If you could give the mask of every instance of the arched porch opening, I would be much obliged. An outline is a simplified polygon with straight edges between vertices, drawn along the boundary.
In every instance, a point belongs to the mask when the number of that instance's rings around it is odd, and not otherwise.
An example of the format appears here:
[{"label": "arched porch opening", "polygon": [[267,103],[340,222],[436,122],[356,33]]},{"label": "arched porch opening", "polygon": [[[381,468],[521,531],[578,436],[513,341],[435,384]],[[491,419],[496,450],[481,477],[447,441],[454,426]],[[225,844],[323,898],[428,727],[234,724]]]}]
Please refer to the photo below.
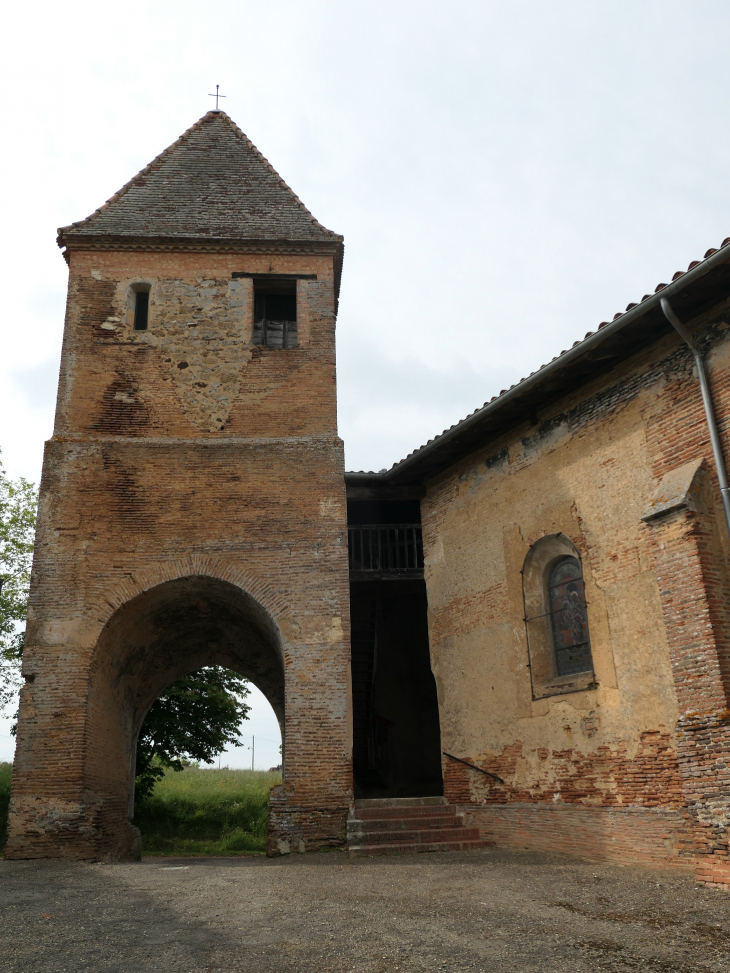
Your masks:
[{"label": "arched porch opening", "polygon": [[207,665],[219,665],[233,670],[256,685],[267,698],[278,719],[284,741],[285,690],[283,656],[278,628],[270,615],[256,599],[234,584],[208,576],[194,575],[161,583],[126,601],[107,622],[96,643],[89,675],[84,762],[84,788],[96,807],[106,857],[129,858],[139,854],[139,834],[131,820],[133,814],[136,740],[144,719],[154,700],[175,680]]}]

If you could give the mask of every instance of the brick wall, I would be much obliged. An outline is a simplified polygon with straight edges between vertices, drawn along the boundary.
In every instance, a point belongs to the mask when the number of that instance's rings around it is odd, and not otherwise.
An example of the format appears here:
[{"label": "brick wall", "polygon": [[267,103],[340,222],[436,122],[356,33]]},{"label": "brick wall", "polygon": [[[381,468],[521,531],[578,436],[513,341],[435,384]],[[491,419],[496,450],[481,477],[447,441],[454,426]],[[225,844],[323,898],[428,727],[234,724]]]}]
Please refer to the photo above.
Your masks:
[{"label": "brick wall", "polygon": [[[639,735],[638,745],[632,747],[628,741],[599,745],[589,754],[577,747],[561,750],[538,748],[534,754],[527,754],[521,741],[504,747],[502,753],[483,756],[472,762],[483,770],[505,780],[504,784],[471,770],[462,763],[447,759],[444,764],[444,788],[451,803],[464,804],[475,798],[483,805],[519,802],[615,807],[681,807],[683,803],[682,781],[674,738],[669,732],[645,731]],[[533,768],[529,778],[518,771],[527,759]]]},{"label": "brick wall", "polygon": [[521,802],[480,808],[468,805],[462,807],[470,824],[479,827],[481,837],[495,842],[498,846],[568,855],[594,861],[612,861],[620,864],[693,871],[695,865],[692,824],[687,813],[682,808],[614,808],[546,805]]},{"label": "brick wall", "polygon": [[730,823],[730,714],[728,710],[727,653],[727,580],[721,542],[722,530],[711,502],[711,486],[703,465],[693,479],[700,482],[695,500],[651,521],[659,584],[680,713],[677,729],[677,751],[685,801],[692,818],[698,878],[710,884],[730,885],[728,842]]},{"label": "brick wall", "polygon": [[[108,251],[71,252],[69,294],[55,431],[45,453],[26,647],[7,854],[12,857],[125,858],[138,854],[138,834],[129,820],[134,740],[148,706],[165,685],[184,672],[214,662],[229,665],[261,686],[278,715],[284,732],[284,781],[272,806],[271,849],[341,843],[352,793],[351,742],[348,735],[349,679],[349,623],[346,521],[342,445],[336,430],[333,259],[331,255]],[[277,351],[252,346],[251,279],[232,279],[233,271],[316,275],[316,280],[297,281],[302,344],[296,349]],[[130,285],[139,279],[151,282],[149,330],[134,331]]]}]

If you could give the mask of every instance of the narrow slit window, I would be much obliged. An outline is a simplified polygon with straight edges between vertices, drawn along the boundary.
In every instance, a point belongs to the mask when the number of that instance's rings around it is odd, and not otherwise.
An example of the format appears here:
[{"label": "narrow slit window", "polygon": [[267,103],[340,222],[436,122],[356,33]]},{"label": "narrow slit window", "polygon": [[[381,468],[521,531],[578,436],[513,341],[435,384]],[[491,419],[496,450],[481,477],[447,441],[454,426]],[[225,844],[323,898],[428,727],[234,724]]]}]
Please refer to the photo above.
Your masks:
[{"label": "narrow slit window", "polygon": [[254,309],[253,344],[276,349],[289,349],[298,345],[296,281],[261,282],[254,281]]},{"label": "narrow slit window", "polygon": [[137,291],[135,295],[134,330],[148,330],[149,291]]}]

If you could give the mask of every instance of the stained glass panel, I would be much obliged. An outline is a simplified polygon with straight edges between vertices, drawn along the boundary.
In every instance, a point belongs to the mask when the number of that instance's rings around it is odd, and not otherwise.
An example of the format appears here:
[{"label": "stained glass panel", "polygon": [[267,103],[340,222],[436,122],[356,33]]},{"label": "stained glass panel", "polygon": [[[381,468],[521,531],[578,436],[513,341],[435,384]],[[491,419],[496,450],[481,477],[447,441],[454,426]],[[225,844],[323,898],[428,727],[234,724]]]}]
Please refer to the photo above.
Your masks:
[{"label": "stained glass panel", "polygon": [[593,670],[590,648],[585,593],[580,565],[576,557],[567,556],[556,562],[551,569],[548,580],[549,598],[557,672],[559,676],[575,674]]}]

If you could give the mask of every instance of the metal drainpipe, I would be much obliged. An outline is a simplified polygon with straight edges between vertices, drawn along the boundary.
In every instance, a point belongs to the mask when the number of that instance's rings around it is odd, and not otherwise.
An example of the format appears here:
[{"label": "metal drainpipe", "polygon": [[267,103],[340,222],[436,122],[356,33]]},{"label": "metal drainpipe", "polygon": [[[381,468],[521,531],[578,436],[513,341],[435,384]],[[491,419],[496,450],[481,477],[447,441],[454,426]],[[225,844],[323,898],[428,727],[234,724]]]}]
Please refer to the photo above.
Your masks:
[{"label": "metal drainpipe", "polygon": [[712,399],[701,351],[694,343],[691,337],[682,323],[674,312],[667,298],[660,298],[660,304],[664,315],[688,346],[693,355],[697,369],[705,413],[710,436],[714,460],[722,498],[728,532],[730,535],[730,489],[728,485],[725,462],[716,422]]}]

